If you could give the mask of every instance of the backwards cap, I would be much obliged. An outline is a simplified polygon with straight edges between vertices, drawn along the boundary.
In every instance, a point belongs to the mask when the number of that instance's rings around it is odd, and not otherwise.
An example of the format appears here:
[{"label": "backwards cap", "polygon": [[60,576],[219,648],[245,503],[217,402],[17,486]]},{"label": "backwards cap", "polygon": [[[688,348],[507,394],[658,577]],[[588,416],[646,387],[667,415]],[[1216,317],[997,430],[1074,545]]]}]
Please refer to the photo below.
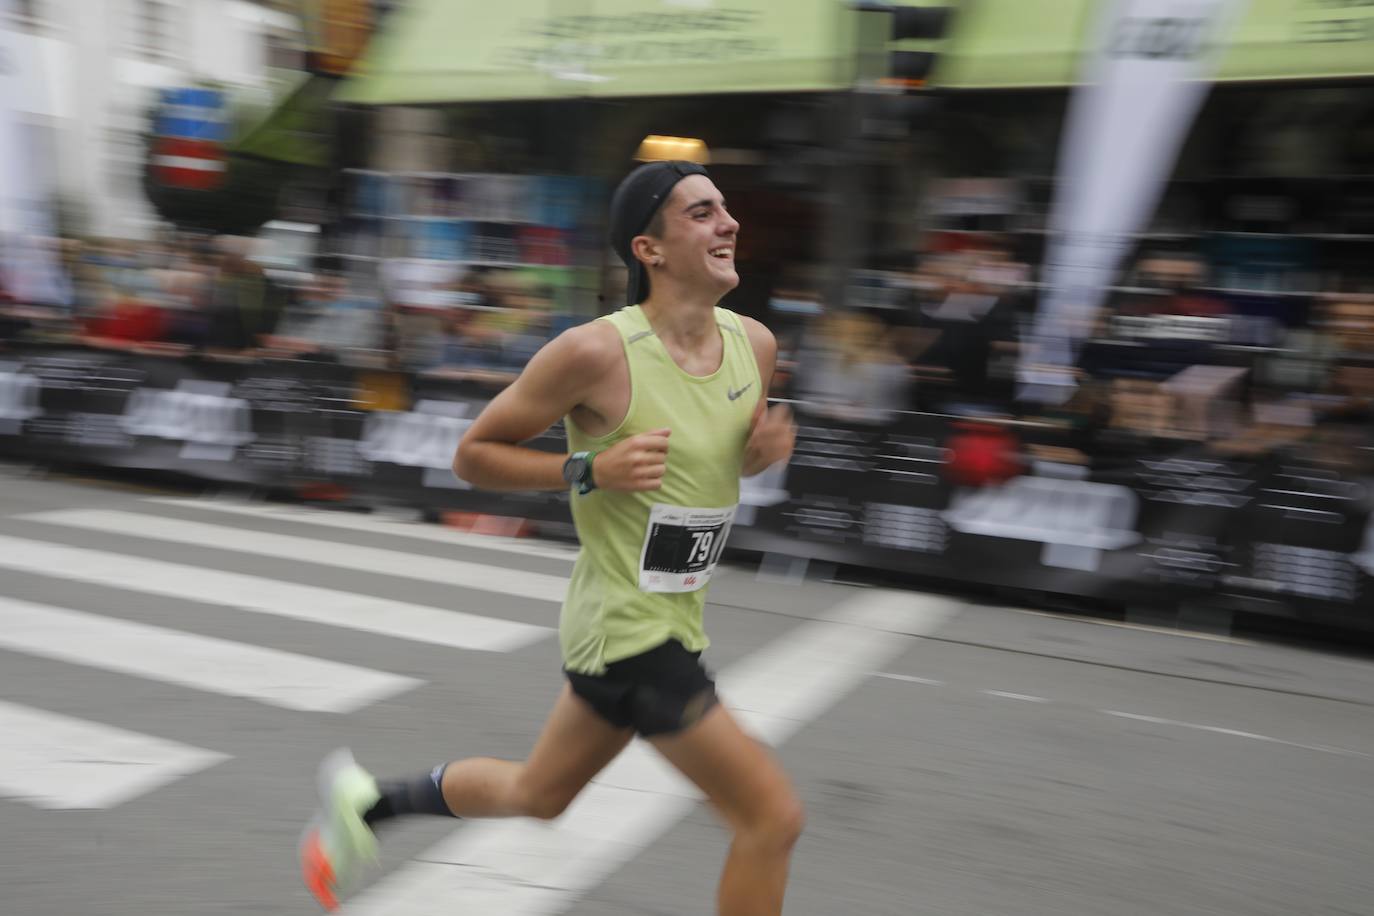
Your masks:
[{"label": "backwards cap", "polygon": [[649,278],[644,266],[633,254],[631,243],[635,237],[642,234],[678,182],[692,174],[708,175],[706,169],[699,164],[683,161],[657,161],[640,166],[628,175],[619,185],[612,198],[610,218],[610,241],[614,250],[628,269],[627,304],[632,305],[643,301],[649,296]]}]

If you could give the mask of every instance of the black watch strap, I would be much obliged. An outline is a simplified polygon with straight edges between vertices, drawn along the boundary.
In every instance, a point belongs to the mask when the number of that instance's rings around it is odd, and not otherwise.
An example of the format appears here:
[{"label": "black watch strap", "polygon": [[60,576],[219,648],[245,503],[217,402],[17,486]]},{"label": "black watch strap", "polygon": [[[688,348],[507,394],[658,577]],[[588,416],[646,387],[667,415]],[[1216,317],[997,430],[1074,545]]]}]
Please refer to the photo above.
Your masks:
[{"label": "black watch strap", "polygon": [[592,472],[592,462],[596,453],[589,451],[580,451],[571,454],[564,464],[563,469],[563,477],[571,485],[577,486],[579,495],[585,495],[595,489],[595,484]]}]

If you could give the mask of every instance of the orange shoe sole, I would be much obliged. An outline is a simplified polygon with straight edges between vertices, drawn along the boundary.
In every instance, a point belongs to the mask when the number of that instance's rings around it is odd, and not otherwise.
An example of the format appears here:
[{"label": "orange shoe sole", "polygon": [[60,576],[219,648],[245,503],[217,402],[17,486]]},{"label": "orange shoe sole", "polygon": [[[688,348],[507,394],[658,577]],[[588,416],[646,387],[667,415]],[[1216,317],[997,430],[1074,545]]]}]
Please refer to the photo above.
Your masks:
[{"label": "orange shoe sole", "polygon": [[326,911],[334,912],[340,905],[333,889],[337,886],[336,874],[323,849],[318,830],[312,830],[305,838],[301,846],[300,859],[303,880],[307,888]]}]

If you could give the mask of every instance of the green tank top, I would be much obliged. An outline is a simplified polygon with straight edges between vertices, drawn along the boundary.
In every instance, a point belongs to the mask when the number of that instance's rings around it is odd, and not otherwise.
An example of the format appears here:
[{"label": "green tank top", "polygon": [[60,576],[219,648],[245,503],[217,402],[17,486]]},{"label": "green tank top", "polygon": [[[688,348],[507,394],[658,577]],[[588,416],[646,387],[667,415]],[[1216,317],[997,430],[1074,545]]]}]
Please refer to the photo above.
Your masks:
[{"label": "green tank top", "polygon": [[708,646],[702,619],[708,581],[723,548],[738,501],[744,448],[762,384],[755,356],[739,316],[727,309],[714,309],[723,344],[722,365],[708,377],[692,376],[676,365],[637,304],[597,320],[609,321],[619,330],[629,367],[630,399],[625,419],[615,430],[601,437],[588,436],[569,417],[565,421],[571,451],[602,451],[630,436],[662,428],[671,429],[665,475],[660,490],[630,493],[595,490],[586,495],[571,494],[572,516],[582,544],[560,617],[560,641],[565,668],[576,673],[601,674],[607,664],[645,652],[673,638],[693,652]]}]

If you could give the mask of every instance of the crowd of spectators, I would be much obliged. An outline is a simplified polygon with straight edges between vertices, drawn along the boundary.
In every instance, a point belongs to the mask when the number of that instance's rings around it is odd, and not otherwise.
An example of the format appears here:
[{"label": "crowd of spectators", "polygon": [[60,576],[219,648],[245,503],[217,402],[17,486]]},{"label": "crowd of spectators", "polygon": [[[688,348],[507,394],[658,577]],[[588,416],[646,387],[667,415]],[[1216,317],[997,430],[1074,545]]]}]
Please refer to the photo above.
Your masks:
[{"label": "crowd of spectators", "polygon": [[200,357],[219,360],[284,359],[320,360],[367,368],[497,378],[512,377],[562,323],[554,314],[554,290],[502,271],[473,268],[452,285],[443,305],[420,304],[386,293],[379,283],[347,270],[347,264],[283,278],[253,259],[254,239],[179,237],[155,242],[122,240],[62,241],[59,254],[44,267],[59,274],[46,301],[21,301],[10,293],[0,271],[0,346],[7,340],[71,344],[151,355]]},{"label": "crowd of spectators", "polygon": [[[779,336],[781,361],[771,394],[796,398],[817,414],[863,423],[883,423],[899,410],[920,410],[956,416],[1007,418],[1039,413],[1110,436],[1201,441],[1239,455],[1313,441],[1360,442],[1370,430],[1374,397],[1374,295],[1357,287],[1332,292],[1227,287],[1219,267],[1188,248],[1142,248],[1107,300],[1079,357],[1079,393],[1057,412],[1016,403],[1018,345],[1040,296],[1035,271],[1011,238],[987,233],[929,238],[916,256],[849,288],[844,308],[833,307],[823,273],[811,264],[784,271],[771,294],[766,320]],[[150,354],[227,360],[294,359],[497,382],[512,378],[545,341],[576,320],[555,306],[555,290],[510,271],[476,268],[456,275],[438,304],[395,295],[344,270],[324,270],[285,282],[257,263],[247,239],[178,237],[155,242],[66,240],[52,253],[59,301],[20,302],[0,283],[0,340],[25,339]]]},{"label": "crowd of spectators", "polygon": [[1078,355],[1076,394],[1066,406],[1046,407],[1017,400],[1017,370],[1022,341],[1043,289],[1010,236],[967,233],[931,237],[910,264],[882,273],[877,295],[851,290],[849,309],[826,309],[820,284],[789,275],[773,300],[775,325],[782,329],[783,377],[810,411],[855,422],[883,423],[897,410],[917,410],[957,417],[1035,421],[1074,428],[1077,453],[1056,452],[1057,459],[1085,462],[1114,448],[1127,455],[1161,447],[1199,445],[1216,454],[1251,458],[1279,450],[1374,473],[1374,288],[1348,272],[1323,286],[1322,271],[1310,271],[1297,281],[1238,280],[1196,246],[1141,246],[1110,293]]}]

